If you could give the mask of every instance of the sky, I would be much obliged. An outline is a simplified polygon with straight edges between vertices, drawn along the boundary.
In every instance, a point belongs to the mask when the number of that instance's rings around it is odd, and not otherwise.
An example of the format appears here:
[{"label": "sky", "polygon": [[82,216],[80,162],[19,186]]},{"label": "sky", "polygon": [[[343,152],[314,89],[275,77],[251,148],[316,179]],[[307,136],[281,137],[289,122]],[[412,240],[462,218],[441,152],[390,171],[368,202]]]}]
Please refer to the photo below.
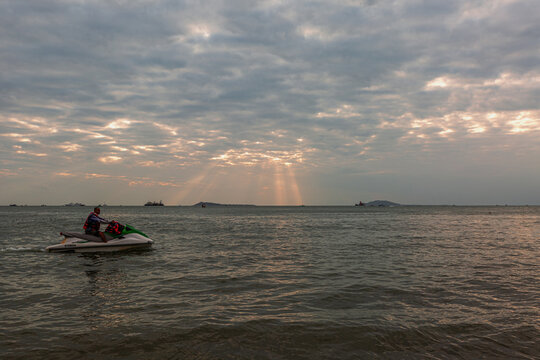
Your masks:
[{"label": "sky", "polygon": [[351,205],[359,201],[387,200],[404,204],[488,205],[493,204],[540,204],[540,0],[412,0],[270,1],[26,0],[0,0],[0,204],[59,205],[71,202],[116,205],[138,205],[161,200],[167,205],[191,205],[200,201],[234,204],[279,205]]}]

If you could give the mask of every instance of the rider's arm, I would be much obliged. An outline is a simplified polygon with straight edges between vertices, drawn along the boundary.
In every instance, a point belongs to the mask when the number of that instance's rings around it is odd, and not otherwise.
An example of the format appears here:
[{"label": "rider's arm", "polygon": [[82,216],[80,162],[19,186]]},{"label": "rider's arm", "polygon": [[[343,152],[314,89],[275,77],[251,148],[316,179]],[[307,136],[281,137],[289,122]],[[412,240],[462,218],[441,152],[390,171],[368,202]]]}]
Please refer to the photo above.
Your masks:
[{"label": "rider's arm", "polygon": [[107,223],[108,225],[109,221],[103,218],[102,218],[95,214],[92,214],[91,219],[98,222],[103,223]]}]

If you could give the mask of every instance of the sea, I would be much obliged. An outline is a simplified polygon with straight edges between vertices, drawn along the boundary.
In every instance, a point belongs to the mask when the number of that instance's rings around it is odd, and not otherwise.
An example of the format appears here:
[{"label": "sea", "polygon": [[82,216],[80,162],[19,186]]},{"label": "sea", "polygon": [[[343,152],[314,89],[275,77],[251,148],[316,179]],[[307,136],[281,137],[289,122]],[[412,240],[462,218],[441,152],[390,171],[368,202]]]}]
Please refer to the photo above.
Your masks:
[{"label": "sea", "polygon": [[136,227],[155,241],[151,249],[113,253],[47,253],[44,248],[61,241],[60,231],[79,231],[92,208],[87,206],[0,206],[0,359],[540,359],[540,206],[486,206],[312,207],[221,206],[217,207],[131,206],[104,206],[101,216]]}]

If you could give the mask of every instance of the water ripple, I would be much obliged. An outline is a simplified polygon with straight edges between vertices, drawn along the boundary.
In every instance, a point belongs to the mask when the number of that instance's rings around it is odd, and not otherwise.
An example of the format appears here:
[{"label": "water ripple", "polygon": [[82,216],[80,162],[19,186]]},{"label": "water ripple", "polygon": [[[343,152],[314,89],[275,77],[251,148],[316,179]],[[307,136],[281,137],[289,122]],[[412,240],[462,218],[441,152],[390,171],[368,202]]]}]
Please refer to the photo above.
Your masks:
[{"label": "water ripple", "polygon": [[[446,359],[455,358],[536,359],[540,351],[539,256],[540,208],[511,208],[409,207],[388,209],[326,208],[177,208],[151,209],[135,207],[107,208],[107,212],[146,231],[157,242],[151,251],[110,254],[44,254],[44,247],[58,241],[58,230],[42,219],[56,217],[59,223],[80,226],[72,217],[84,218],[83,209],[25,207],[18,209],[0,208],[5,221],[0,230],[0,308],[0,358],[5,359],[49,358],[210,359],[254,358],[261,359],[356,359],[361,358],[408,359]],[[7,225],[16,221],[34,224],[24,237]],[[50,234],[44,235],[31,229],[49,229]]]}]

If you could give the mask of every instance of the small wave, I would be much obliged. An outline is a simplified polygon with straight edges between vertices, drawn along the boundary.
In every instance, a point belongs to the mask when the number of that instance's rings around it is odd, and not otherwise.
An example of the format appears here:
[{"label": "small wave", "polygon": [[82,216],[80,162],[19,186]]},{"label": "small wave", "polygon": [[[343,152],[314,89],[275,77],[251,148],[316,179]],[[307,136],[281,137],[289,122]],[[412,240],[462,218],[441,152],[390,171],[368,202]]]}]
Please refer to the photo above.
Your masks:
[{"label": "small wave", "polygon": [[45,250],[44,248],[36,247],[8,247],[6,248],[0,248],[0,252],[44,252]]}]

